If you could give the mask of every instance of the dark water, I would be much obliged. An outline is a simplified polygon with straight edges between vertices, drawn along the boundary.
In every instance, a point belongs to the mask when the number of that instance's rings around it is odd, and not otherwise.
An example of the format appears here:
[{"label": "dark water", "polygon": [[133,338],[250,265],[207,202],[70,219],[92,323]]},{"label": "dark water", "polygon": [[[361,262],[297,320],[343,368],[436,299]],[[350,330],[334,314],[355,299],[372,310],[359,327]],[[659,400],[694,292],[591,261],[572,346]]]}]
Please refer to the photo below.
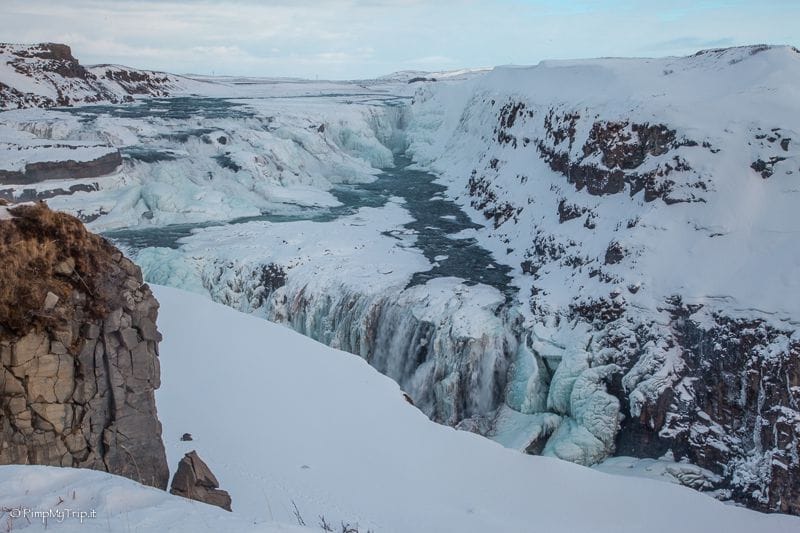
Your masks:
[{"label": "dark water", "polygon": [[396,157],[397,168],[387,169],[371,183],[337,186],[331,191],[342,205],[332,208],[307,208],[291,214],[277,214],[265,213],[259,216],[240,218],[223,223],[217,222],[172,225],[156,228],[114,230],[103,234],[108,238],[130,249],[136,250],[148,247],[180,248],[180,239],[190,235],[195,230],[207,227],[256,221],[283,222],[306,220],[325,222],[357,212],[362,207],[383,207],[391,197],[401,197],[414,220],[403,227],[414,232],[417,238],[417,246],[434,266],[430,271],[415,273],[409,285],[423,284],[433,278],[450,276],[462,278],[469,284],[483,283],[497,288],[509,297],[516,291],[510,285],[509,267],[496,263],[491,254],[472,238],[452,238],[453,234],[480,226],[472,222],[456,203],[442,198],[446,187],[435,182],[435,176],[429,173],[408,168],[410,161],[404,157]]},{"label": "dark water", "polygon": [[[446,187],[435,182],[436,177],[428,172],[409,169],[410,160],[404,157],[396,157],[396,169],[387,169],[376,182],[359,186],[367,194],[386,199],[394,196],[404,198],[406,208],[415,220],[403,226],[414,231],[417,237],[416,245],[434,266],[431,270],[414,274],[409,285],[423,284],[433,278],[450,276],[462,278],[469,284],[482,283],[496,287],[507,296],[512,296],[515,290],[511,286],[510,268],[495,262],[490,252],[480,246],[474,238],[453,239],[452,235],[467,229],[473,229],[481,227],[470,220],[457,204],[443,197]],[[345,202],[345,198],[337,194],[340,201]]]},{"label": "dark water", "polygon": [[278,99],[283,100],[316,98],[339,99],[345,103],[376,104],[391,106],[398,106],[407,104],[411,97],[376,93],[329,93],[298,95],[282,95],[231,99],[187,96],[183,97],[141,99],[128,104],[113,105],[109,104],[58,108],[56,110],[80,116],[82,122],[90,122],[101,116],[107,116],[138,119],[157,118],[176,120],[204,119],[250,118],[258,115],[245,104],[246,100],[261,100]]},{"label": "dark water", "polygon": [[139,119],[154,118],[162,118],[178,120],[186,120],[195,118],[216,119],[254,117],[254,113],[242,104],[223,99],[215,98],[176,97],[172,98],[158,98],[138,100],[130,104],[116,105],[93,105],[63,108],[57,110],[80,116],[83,121],[93,121],[96,117],[105,115],[114,117]]}]

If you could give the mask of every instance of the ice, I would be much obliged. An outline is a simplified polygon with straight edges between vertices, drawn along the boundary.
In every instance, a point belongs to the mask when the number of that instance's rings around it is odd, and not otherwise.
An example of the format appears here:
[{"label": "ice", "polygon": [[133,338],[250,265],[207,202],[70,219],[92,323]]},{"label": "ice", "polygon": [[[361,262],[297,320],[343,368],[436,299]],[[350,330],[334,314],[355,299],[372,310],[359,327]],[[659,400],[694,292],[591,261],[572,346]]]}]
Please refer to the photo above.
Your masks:
[{"label": "ice", "polygon": [[592,468],[605,472],[621,475],[658,479],[699,489],[710,489],[721,481],[721,477],[712,472],[685,462],[676,462],[670,454],[659,459],[618,456],[606,459]]},{"label": "ice", "polygon": [[100,190],[75,197],[63,196],[55,200],[58,208],[77,214],[97,215],[91,226],[96,230],[227,220],[283,211],[289,206],[332,206],[338,203],[328,191],[336,184],[370,182],[379,169],[393,166],[392,146],[400,146],[396,131],[402,114],[377,104],[346,106],[333,99],[300,102],[295,99],[223,100],[187,97],[156,102],[144,101],[125,107],[83,107],[67,113],[33,109],[9,111],[0,116],[0,135],[11,142],[33,147],[40,145],[81,145],[81,151],[58,149],[1,150],[0,167],[10,168],[41,159],[88,159],[119,148],[126,159],[118,177],[94,180]]},{"label": "ice", "polygon": [[509,370],[509,379],[505,401],[508,406],[521,413],[530,414],[543,412],[547,411],[547,401],[551,379],[550,372],[539,354],[529,349],[525,342],[519,344],[516,357]]},{"label": "ice", "polygon": [[571,411],[571,396],[576,381],[583,371],[588,370],[588,353],[582,350],[572,350],[564,354],[564,355],[555,371],[549,388],[547,400],[547,408],[557,413],[564,414],[569,414]]}]

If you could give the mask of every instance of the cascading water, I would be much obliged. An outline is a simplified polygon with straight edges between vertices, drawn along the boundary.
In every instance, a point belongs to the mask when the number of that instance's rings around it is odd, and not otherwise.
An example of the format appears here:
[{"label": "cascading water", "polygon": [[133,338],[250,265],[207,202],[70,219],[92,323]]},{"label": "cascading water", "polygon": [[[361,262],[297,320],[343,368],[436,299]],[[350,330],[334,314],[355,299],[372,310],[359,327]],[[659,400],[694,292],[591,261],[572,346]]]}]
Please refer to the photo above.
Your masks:
[{"label": "cascading water", "polygon": [[272,320],[288,324],[294,329],[326,344],[361,356],[380,372],[394,379],[411,397],[416,405],[434,420],[453,425],[467,418],[488,416],[504,402],[509,362],[517,350],[514,318],[499,292],[486,286],[467,286],[456,278],[438,278],[425,284],[376,295],[354,292],[342,287],[319,293],[288,285],[273,293],[267,303],[267,316]]}]

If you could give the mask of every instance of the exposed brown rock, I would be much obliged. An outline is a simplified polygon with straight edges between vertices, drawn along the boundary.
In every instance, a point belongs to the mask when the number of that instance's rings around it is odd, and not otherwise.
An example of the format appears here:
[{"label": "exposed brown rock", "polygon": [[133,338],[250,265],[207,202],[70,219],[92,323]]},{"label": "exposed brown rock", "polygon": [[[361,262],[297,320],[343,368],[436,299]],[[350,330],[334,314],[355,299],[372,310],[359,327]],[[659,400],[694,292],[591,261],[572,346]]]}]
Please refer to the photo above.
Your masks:
[{"label": "exposed brown rock", "polygon": [[170,491],[172,494],[220,507],[228,511],[232,511],[231,505],[232,501],[228,492],[220,489],[218,481],[205,462],[200,459],[195,450],[184,455],[179,463],[177,471],[173,478]]},{"label": "exposed brown rock", "polygon": [[158,305],[137,267],[105,240],[88,232],[78,220],[38,204],[10,209],[15,218],[0,221],[0,254],[4,259],[4,268],[0,275],[0,464],[37,464],[91,468],[118,474],[155,487],[166,488],[169,476],[153,392],[160,385],[156,323]]},{"label": "exposed brown rock", "polygon": [[115,82],[123,88],[129,95],[143,95],[157,97],[169,96],[169,92],[167,88],[170,84],[170,80],[168,75],[154,72],[132,70],[108,67],[101,77]]},{"label": "exposed brown rock", "polygon": [[87,184],[81,183],[72,185],[67,189],[59,187],[52,189],[39,190],[32,188],[22,189],[15,187],[0,189],[0,198],[15,202],[26,202],[42,200],[46,200],[58,196],[75,194],[77,192],[92,192],[98,190],[98,184]]}]

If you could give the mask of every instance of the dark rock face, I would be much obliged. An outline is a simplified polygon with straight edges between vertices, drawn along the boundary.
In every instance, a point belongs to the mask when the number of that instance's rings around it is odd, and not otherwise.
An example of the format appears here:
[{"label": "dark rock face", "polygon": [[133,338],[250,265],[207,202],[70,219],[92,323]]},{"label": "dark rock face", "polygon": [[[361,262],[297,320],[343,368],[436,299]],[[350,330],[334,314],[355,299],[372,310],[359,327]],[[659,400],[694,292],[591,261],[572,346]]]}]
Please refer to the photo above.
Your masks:
[{"label": "dark rock face", "polygon": [[48,180],[61,179],[75,179],[99,177],[113,172],[123,163],[119,151],[115,150],[93,160],[87,161],[75,161],[75,160],[27,163],[24,171],[12,171],[0,170],[0,184],[6,185],[17,184],[30,184]]},{"label": "dark rock face", "polygon": [[162,97],[169,96],[169,88],[171,81],[167,75],[158,73],[114,68],[109,67],[101,74],[101,78],[114,82],[125,90],[130,95],[143,95],[155,97]]},{"label": "dark rock face", "polygon": [[568,204],[566,200],[562,199],[559,203],[558,207],[559,223],[563,223],[567,221],[579,218],[587,211],[587,209],[573,204]]},{"label": "dark rock face", "polygon": [[732,488],[734,498],[760,509],[800,514],[800,374],[800,341],[790,341],[781,349],[775,349],[787,332],[778,331],[757,320],[737,320],[716,316],[713,328],[703,328],[690,317],[678,321],[677,336],[687,364],[686,376],[693,379],[693,401],[685,402],[678,398],[672,401],[668,412],[672,440],[686,438],[688,442],[685,449],[676,446],[678,452],[695,463],[723,474]]},{"label": "dark rock face", "polygon": [[232,511],[231,505],[232,501],[230,495],[226,491],[219,489],[219,482],[204,461],[201,460],[195,451],[191,451],[179,462],[178,469],[173,478],[170,491],[172,494],[220,507],[228,511]]},{"label": "dark rock face", "polygon": [[145,484],[166,489],[169,474],[155,406],[154,390],[161,384],[157,344],[162,338],[156,327],[158,304],[147,285],[143,283],[140,270],[105,240],[86,231],[76,218],[49,210],[44,204],[12,208],[13,218],[0,221],[0,251],[7,266],[0,275],[0,464],[36,464],[90,468],[121,475]]},{"label": "dark rock face", "polygon": [[[624,374],[608,383],[608,391],[618,397],[625,416],[616,440],[616,454],[640,457],[659,457],[670,450],[677,459],[684,458],[717,474],[719,479],[705,488],[758,510],[800,514],[800,456],[800,342],[792,339],[792,331],[779,331],[760,320],[735,319],[706,311],[700,306],[685,306],[676,298],[666,303],[665,311],[669,314],[669,335],[656,331],[652,324],[636,324],[629,316],[604,314],[584,317],[596,321],[600,333],[596,349],[613,349],[615,363],[619,364]],[[629,393],[635,385],[632,369],[638,366],[671,364],[670,386],[634,401]],[[671,349],[676,357],[670,364],[665,360],[665,353]],[[661,343],[660,352],[647,349],[655,343]]]},{"label": "dark rock face", "polygon": [[167,74],[108,66],[86,68],[73,56],[69,47],[62,44],[47,43],[34,45],[19,45],[0,43],[0,59],[21,75],[29,78],[44,86],[49,86],[49,90],[37,93],[22,85],[15,87],[0,83],[0,109],[13,109],[17,108],[69,106],[79,103],[94,103],[105,102],[114,104],[133,101],[133,95],[145,95],[159,97],[168,96],[175,80]]},{"label": "dark rock face", "polygon": [[[576,145],[577,126],[582,113],[549,109],[546,113],[534,112],[526,102],[510,101],[499,108],[498,123],[493,132],[494,139],[498,144],[517,149],[535,148],[538,157],[545,161],[552,170],[564,176],[578,191],[583,190],[594,196],[613,195],[628,190],[631,197],[643,191],[646,202],[661,199],[667,203],[704,201],[698,193],[706,189],[705,183],[698,175],[680,191],[676,191],[676,182],[669,176],[674,173],[690,173],[694,170],[679,156],[664,157],[679,147],[696,147],[713,150],[710,145],[701,147],[696,141],[678,138],[676,131],[663,124],[632,123],[627,121],[609,121],[595,120],[583,144]],[[654,169],[640,170],[648,158],[663,159]],[[479,183],[488,177],[474,174],[470,184],[470,194],[476,196],[474,183]],[[493,162],[489,169],[500,172],[497,163]],[[491,187],[480,187],[491,192]]]},{"label": "dark rock face", "polygon": [[[49,43],[45,43],[26,51],[21,51],[17,53],[18,57],[25,58],[37,58],[51,62],[52,67],[52,71],[67,78],[77,78],[86,79],[90,74],[78,61],[72,54],[69,46],[63,44]],[[30,74],[29,69],[25,68],[22,62],[18,62],[14,64],[16,69],[20,74]]]},{"label": "dark rock face", "polygon": [[73,56],[70,47],[64,44],[52,43],[41,44],[39,49],[31,52],[35,56],[44,59],[57,60],[69,62],[78,62]]},{"label": "dark rock face", "polygon": [[[766,161],[759,159],[752,163],[751,168],[755,171],[759,173],[763,179],[767,179],[771,177],[774,172],[773,167],[774,169],[775,164],[785,160],[787,158],[781,157],[773,157]],[[788,149],[788,142],[786,145]]]},{"label": "dark rock face", "polygon": [[[649,202],[659,198],[668,203],[683,201],[703,201],[698,198],[679,199],[671,195],[675,182],[667,177],[675,171],[686,172],[693,170],[677,156],[652,170],[644,172],[637,172],[648,156],[659,157],[680,146],[697,146],[693,141],[678,142],[675,131],[660,124],[655,125],[620,122],[595,122],[586,141],[581,149],[582,157],[578,159],[571,158],[569,150],[563,152],[557,148],[558,140],[570,139],[570,148],[574,140],[575,124],[579,117],[574,114],[556,123],[548,138],[557,140],[555,147],[546,139],[537,140],[536,147],[540,155],[552,170],[565,176],[579,191],[585,189],[589,194],[597,196],[618,194],[628,187],[631,197],[643,190],[645,201]],[[696,188],[706,190],[702,181],[697,181]],[[560,125],[564,120],[570,125],[566,130]],[[599,157],[602,165],[590,162]]]},{"label": "dark rock face", "polygon": [[611,242],[608,247],[605,254],[604,263],[607,265],[616,264],[623,260],[625,256],[625,252],[623,247],[617,242]]}]

